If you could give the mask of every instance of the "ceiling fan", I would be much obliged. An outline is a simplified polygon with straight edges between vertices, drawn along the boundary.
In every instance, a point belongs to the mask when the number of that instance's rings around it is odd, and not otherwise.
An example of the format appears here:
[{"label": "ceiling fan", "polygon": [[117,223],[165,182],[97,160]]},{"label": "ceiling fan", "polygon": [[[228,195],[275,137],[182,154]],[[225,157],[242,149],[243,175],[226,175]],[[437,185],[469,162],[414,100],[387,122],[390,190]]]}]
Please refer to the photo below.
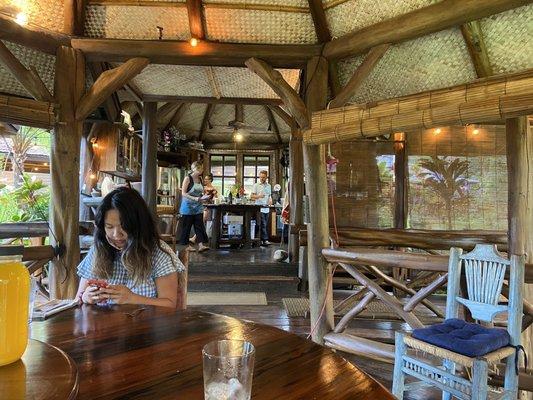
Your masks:
[{"label": "ceiling fan", "polygon": [[271,132],[270,127],[266,128],[262,127],[248,125],[243,122],[244,118],[243,106],[238,103],[235,107],[235,116],[234,120],[229,121],[227,125],[213,125],[209,124],[209,128],[208,132],[213,133],[232,133],[234,141],[239,142],[244,140],[246,136],[252,133],[267,133]]}]

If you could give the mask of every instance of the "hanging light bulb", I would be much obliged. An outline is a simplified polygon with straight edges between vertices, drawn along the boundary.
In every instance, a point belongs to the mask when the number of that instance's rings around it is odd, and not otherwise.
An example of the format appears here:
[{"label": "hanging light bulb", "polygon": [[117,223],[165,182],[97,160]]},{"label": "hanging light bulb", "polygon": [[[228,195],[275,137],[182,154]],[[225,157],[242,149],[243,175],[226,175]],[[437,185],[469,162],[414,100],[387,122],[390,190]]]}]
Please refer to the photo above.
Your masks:
[{"label": "hanging light bulb", "polygon": [[25,26],[28,22],[28,17],[25,13],[21,12],[19,12],[16,16],[15,18],[15,22],[20,25],[23,26]]},{"label": "hanging light bulb", "polygon": [[192,37],[189,42],[192,47],[196,47],[198,45],[199,41],[197,38],[193,37]]},{"label": "hanging light bulb", "polygon": [[242,142],[244,139],[243,133],[238,130],[236,130],[234,134],[233,138],[235,142]]},{"label": "hanging light bulb", "polygon": [[436,128],[436,130],[435,128],[433,132],[434,136],[440,135],[439,134],[441,133],[441,129],[440,128]]},{"label": "hanging light bulb", "polygon": [[472,134],[474,135],[478,135],[480,132],[478,128],[476,127],[474,127],[473,131],[472,129]]},{"label": "hanging light bulb", "polygon": [[94,180],[96,177],[97,176],[93,173],[91,173],[89,177],[90,177],[90,179]]}]

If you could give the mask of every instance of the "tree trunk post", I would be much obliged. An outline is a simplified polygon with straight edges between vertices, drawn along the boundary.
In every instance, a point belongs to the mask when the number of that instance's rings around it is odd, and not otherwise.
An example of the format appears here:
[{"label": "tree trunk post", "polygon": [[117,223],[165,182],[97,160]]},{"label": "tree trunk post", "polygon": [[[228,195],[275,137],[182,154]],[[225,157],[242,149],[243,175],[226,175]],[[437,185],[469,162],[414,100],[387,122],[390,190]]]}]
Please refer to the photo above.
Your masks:
[{"label": "tree trunk post", "polygon": [[[526,264],[533,262],[533,156],[533,133],[528,121],[528,117],[525,116],[506,120],[506,127],[507,164],[508,172],[508,242],[510,254],[527,254]],[[533,327],[531,326],[522,333],[522,343],[529,359],[533,358]],[[524,300],[533,301],[533,284],[524,284]],[[520,398],[528,398],[526,394]]]},{"label": "tree trunk post", "polygon": [[75,115],[77,105],[85,90],[85,60],[81,51],[62,46],[58,49],[56,60],[55,89],[55,99],[59,106],[57,117],[51,142],[51,166],[50,241],[52,245],[60,245],[61,251],[59,258],[52,261],[50,271],[50,292],[52,298],[74,298],[77,290],[77,281],[76,268],[79,262],[80,255],[79,242],[79,195],[80,146],[83,129],[83,122],[76,120]]},{"label": "tree trunk post", "polygon": [[145,102],[143,109],[143,122],[142,129],[143,133],[142,152],[142,195],[146,202],[150,211],[155,218],[156,214],[157,194],[157,123],[156,119],[157,109],[157,103],[153,102]]},{"label": "tree trunk post", "polygon": [[[325,158],[325,145],[304,145],[303,148],[306,184],[306,191],[309,202],[308,251],[309,292],[312,336],[313,341],[322,345],[324,335],[333,330],[334,320],[331,273],[329,265],[321,254],[322,249],[329,246],[329,238],[328,193]],[[307,63],[306,76],[306,82],[307,90],[305,94],[305,100],[308,111],[311,112],[325,109],[327,100],[328,62],[324,57],[315,57]]]},{"label": "tree trunk post", "polygon": [[[394,134],[393,138],[394,142],[393,146],[395,158],[394,163],[395,192],[394,203],[394,228],[399,229],[406,229],[407,225],[408,205],[408,158],[406,146],[406,135],[402,131]],[[393,268],[392,272],[394,278],[400,281],[404,281],[408,273],[407,269]],[[393,291],[396,296],[404,296],[394,287]]]},{"label": "tree trunk post", "polygon": [[[300,228],[303,226],[303,209],[304,180],[303,171],[304,172],[302,139],[300,131],[292,131],[289,146],[290,188],[289,190],[290,194],[289,205],[290,203],[290,225]],[[299,261],[299,232],[291,232],[289,238],[289,251],[290,261],[295,263]]]}]

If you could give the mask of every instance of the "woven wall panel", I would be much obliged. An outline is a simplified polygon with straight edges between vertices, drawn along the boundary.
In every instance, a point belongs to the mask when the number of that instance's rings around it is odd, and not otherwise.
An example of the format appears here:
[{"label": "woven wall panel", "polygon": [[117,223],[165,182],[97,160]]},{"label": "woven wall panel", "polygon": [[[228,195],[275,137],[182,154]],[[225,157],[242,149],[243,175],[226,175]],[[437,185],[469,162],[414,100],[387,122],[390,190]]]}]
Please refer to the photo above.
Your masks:
[{"label": "woven wall panel", "polygon": [[[260,78],[255,74],[246,68],[214,67],[215,75],[220,87],[222,97],[236,97],[259,98],[276,98],[278,97],[268,85]],[[287,82],[295,89],[299,78],[299,70],[295,69],[280,69],[279,71]]]},{"label": "woven wall panel", "polygon": [[198,135],[207,106],[206,104],[190,104],[190,105],[187,111],[183,116],[178,124],[178,128],[180,132],[185,134],[189,136],[193,135]]},{"label": "woven wall panel", "polygon": [[[55,70],[55,57],[10,42],[4,41],[4,43],[21,63],[28,67],[32,65],[36,68],[41,78],[52,94],[53,92]],[[30,95],[13,76],[13,75],[0,64],[0,92],[10,94],[28,97],[32,97]]]},{"label": "woven wall panel", "polygon": [[353,31],[358,30],[383,20],[389,19],[429,5],[440,0],[352,0],[326,10],[326,14],[331,32],[333,37],[339,37]]},{"label": "woven wall panel", "polygon": [[205,12],[208,39],[226,42],[280,44],[316,43],[316,36],[311,16],[310,14],[270,11],[244,10],[235,10],[212,8],[206,7]]},{"label": "woven wall panel", "polygon": [[134,82],[139,88],[143,94],[167,95],[186,96],[203,96],[212,97],[213,93],[206,75],[204,67],[154,64],[149,64],[139,75],[134,78]]},{"label": "woven wall panel", "polygon": [[481,20],[481,28],[484,35],[489,58],[495,74],[515,72],[533,67],[533,5],[530,5],[518,8]]},{"label": "woven wall panel", "polygon": [[270,122],[266,113],[264,106],[260,105],[248,105],[244,107],[244,124],[260,128],[264,130],[268,129]]},{"label": "woven wall panel", "polygon": [[183,40],[188,39],[190,35],[187,11],[185,7],[149,7],[127,6],[96,6],[92,5],[87,7],[85,27],[85,35],[89,37],[98,38],[143,39],[158,39],[158,33],[157,26],[163,27],[163,39],[176,39]]},{"label": "woven wall panel", "polygon": [[[416,39],[391,46],[356,93],[351,102],[362,103],[401,96],[439,88],[451,86],[474,80],[476,76],[462,36],[458,28],[454,28]],[[365,56],[359,56],[338,64],[341,83],[346,84],[353,72],[362,62]]]},{"label": "woven wall panel", "polygon": [[0,9],[4,12],[10,14],[15,15],[19,12],[24,12],[28,17],[29,22],[43,28],[54,31],[61,32],[63,31],[64,12],[63,0],[0,0]]}]

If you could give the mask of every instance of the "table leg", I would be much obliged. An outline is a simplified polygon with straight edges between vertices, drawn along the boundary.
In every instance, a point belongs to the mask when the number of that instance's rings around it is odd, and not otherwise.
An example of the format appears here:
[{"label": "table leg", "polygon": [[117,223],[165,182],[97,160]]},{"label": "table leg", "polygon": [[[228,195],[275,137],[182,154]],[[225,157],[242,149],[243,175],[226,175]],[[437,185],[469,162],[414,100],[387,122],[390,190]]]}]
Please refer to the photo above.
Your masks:
[{"label": "table leg", "polygon": [[252,246],[251,235],[250,236],[251,226],[251,222],[252,214],[249,210],[245,210],[243,216],[244,220],[243,239],[243,243],[245,248],[251,248]]},{"label": "table leg", "polygon": [[212,229],[210,243],[210,247],[213,249],[218,249],[219,247],[219,243],[221,223],[221,217],[222,213],[220,213],[218,207],[217,209],[216,207],[212,209]]}]

